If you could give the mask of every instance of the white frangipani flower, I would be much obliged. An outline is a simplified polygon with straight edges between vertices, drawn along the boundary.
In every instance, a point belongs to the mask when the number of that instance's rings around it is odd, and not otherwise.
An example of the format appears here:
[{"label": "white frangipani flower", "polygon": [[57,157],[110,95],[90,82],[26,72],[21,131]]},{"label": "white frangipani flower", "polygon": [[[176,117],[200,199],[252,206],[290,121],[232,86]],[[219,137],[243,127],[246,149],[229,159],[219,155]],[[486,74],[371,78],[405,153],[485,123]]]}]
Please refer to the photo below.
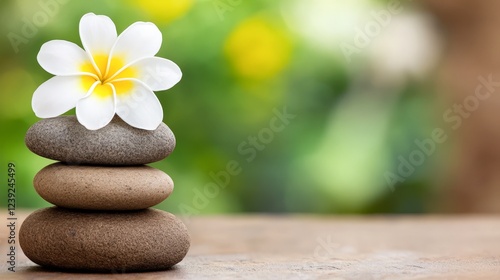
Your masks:
[{"label": "white frangipani flower", "polygon": [[115,113],[128,124],[139,129],[155,130],[163,120],[163,113],[161,105],[153,91],[167,90],[180,81],[182,74],[178,66],[172,61],[155,56],[159,50],[162,42],[162,34],[155,24],[147,22],[136,22],[131,25],[118,36],[113,22],[109,17],[88,13],[81,18],[79,28],[83,49],[71,42],[60,40],[49,41],[42,46],[37,58],[42,68],[55,76],[38,87],[33,96],[32,105],[35,114],[41,118],[49,118],[58,116],[75,107],[78,121],[89,130],[95,130],[106,126],[112,119]]}]

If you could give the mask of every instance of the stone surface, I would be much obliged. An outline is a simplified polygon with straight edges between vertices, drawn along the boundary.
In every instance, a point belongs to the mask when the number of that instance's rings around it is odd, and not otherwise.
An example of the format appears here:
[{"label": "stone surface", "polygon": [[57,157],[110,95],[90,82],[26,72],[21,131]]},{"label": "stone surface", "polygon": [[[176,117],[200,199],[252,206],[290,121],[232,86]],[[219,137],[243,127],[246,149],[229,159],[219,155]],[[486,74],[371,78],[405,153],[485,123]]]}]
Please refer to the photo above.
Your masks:
[{"label": "stone surface", "polygon": [[24,254],[31,260],[40,265],[48,267],[62,269],[116,272],[164,270],[180,262],[186,255],[190,245],[190,238],[184,224],[173,215],[167,212],[152,209],[124,212],[110,212],[78,211],[57,207],[41,209],[28,216],[19,230],[19,241]]},{"label": "stone surface", "polygon": [[34,186],[39,195],[47,201],[58,206],[72,208],[94,210],[133,210],[144,209],[155,205],[163,201],[172,193],[174,184],[171,178],[160,170],[145,165],[139,166],[111,167],[75,165],[69,165],[62,163],[55,163],[44,168],[34,177]]},{"label": "stone surface", "polygon": [[72,163],[102,165],[133,165],[146,164],[164,159],[175,149],[175,137],[171,130],[163,122],[155,131],[150,131],[134,128],[127,124],[116,116],[110,124],[99,130],[88,130],[78,122],[75,116],[59,116],[59,117],[41,120],[33,125],[27,132],[25,140],[27,147],[33,152],[40,156],[59,161]]}]

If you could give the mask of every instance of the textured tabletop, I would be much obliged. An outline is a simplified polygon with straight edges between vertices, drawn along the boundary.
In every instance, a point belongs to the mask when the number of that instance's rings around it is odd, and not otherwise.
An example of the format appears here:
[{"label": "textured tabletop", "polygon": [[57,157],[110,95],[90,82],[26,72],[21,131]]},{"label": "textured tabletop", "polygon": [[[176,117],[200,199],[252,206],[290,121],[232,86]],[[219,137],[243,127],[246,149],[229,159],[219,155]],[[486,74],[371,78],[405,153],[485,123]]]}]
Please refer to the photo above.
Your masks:
[{"label": "textured tabletop", "polygon": [[[140,273],[129,273],[118,271],[114,274],[70,273],[43,269],[28,260],[18,247],[15,272],[7,271],[8,227],[2,225],[0,233],[1,262],[0,279],[500,279],[500,216],[309,216],[295,215],[277,216],[257,215],[253,216],[206,216],[183,219],[190,231],[192,240],[190,252],[182,262],[168,271]],[[26,212],[17,211],[17,231]],[[6,212],[3,208],[0,218],[8,225]]]}]

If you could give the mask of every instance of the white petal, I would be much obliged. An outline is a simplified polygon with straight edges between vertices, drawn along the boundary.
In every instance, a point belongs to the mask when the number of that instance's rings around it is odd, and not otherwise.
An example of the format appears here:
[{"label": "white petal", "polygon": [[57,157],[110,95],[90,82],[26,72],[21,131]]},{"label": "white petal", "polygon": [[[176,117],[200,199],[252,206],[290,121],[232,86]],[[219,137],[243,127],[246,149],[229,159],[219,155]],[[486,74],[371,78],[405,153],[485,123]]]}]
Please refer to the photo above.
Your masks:
[{"label": "white petal", "polygon": [[83,89],[81,82],[81,76],[55,76],[50,79],[39,86],[33,94],[32,103],[32,107],[37,117],[44,118],[49,118],[58,116],[75,107],[78,101],[86,95],[89,89]]},{"label": "white petal", "polygon": [[76,105],[76,113],[78,121],[89,130],[96,130],[101,128],[107,125],[112,119],[115,114],[115,101],[114,94],[105,97],[94,94],[90,94],[90,95],[80,100]]},{"label": "white petal", "polygon": [[162,39],[162,34],[155,24],[148,22],[135,22],[120,34],[112,50],[111,56],[118,56],[123,58],[125,63],[126,64],[145,57],[152,57],[160,50]]},{"label": "white petal", "polygon": [[154,91],[170,89],[172,87],[180,81],[182,76],[182,73],[179,67],[173,62],[167,59],[156,57],[142,59],[131,65],[138,72],[136,78],[146,84],[150,88]]},{"label": "white petal", "polygon": [[109,54],[109,53],[115,42],[117,37],[116,27],[112,20],[108,17],[103,15],[96,15],[92,13],[88,13],[81,17],[79,28],[80,37],[83,45],[84,49],[92,55],[97,54]]},{"label": "white petal", "polygon": [[39,64],[48,72],[54,75],[74,75],[82,73],[81,66],[85,63],[89,61],[89,59],[85,51],[75,44],[74,43],[62,40],[52,40],[42,45],[37,57]]},{"label": "white petal", "polygon": [[156,130],[163,120],[163,112],[161,104],[155,94],[146,86],[140,82],[130,79],[134,84],[133,89],[127,93],[117,93],[117,103],[116,112],[125,122],[134,127],[147,130]]}]

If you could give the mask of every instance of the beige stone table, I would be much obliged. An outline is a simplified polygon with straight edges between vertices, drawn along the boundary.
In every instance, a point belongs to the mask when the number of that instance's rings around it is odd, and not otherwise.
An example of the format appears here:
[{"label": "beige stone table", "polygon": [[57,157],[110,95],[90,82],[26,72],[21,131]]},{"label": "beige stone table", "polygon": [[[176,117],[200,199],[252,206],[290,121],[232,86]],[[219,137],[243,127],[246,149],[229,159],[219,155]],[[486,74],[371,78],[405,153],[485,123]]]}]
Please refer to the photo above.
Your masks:
[{"label": "beige stone table", "polygon": [[[7,267],[7,226],[2,226],[0,230],[0,279],[364,279],[500,279],[500,216],[316,216],[294,215],[245,215],[241,216],[202,216],[184,220],[190,230],[192,241],[190,252],[182,262],[168,271],[140,273],[123,273],[119,271],[113,274],[73,273],[43,269],[30,261],[18,250],[16,272],[8,272]],[[7,225],[7,217],[5,209],[1,209],[0,219]],[[27,213],[17,211],[18,225]]]}]

